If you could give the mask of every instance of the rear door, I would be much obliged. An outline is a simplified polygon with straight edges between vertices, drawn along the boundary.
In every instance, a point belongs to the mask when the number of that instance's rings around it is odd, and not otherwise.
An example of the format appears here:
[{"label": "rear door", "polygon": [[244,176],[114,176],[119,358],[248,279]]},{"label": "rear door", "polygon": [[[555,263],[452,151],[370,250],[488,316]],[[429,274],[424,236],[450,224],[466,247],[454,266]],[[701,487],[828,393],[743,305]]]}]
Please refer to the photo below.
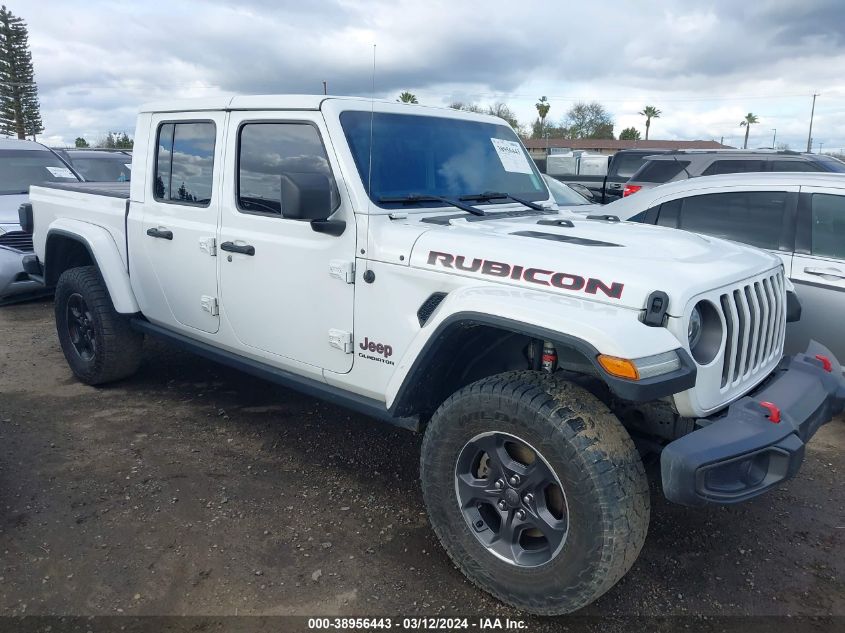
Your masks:
[{"label": "rear door", "polygon": [[802,187],[799,214],[798,236],[791,277],[802,305],[802,316],[799,322],[790,325],[788,344],[791,352],[804,351],[809,340],[814,338],[829,348],[840,361],[845,357],[845,263],[845,189],[825,187]]},{"label": "rear door", "polygon": [[156,113],[151,118],[155,141],[149,190],[143,204],[141,229],[133,243],[141,244],[132,258],[142,286],[143,312],[153,322],[211,333],[219,330],[217,276],[214,240],[217,232],[220,199],[219,192],[226,116],[225,112]]}]

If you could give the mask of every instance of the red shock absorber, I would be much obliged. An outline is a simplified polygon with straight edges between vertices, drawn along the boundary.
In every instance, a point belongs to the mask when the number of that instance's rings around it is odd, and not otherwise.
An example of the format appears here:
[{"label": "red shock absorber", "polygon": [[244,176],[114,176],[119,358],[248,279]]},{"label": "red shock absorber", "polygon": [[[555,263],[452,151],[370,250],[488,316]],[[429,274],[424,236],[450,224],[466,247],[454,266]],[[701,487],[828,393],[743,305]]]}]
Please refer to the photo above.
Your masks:
[{"label": "red shock absorber", "polygon": [[541,365],[543,370],[548,373],[553,373],[557,367],[557,353],[553,343],[544,340]]}]

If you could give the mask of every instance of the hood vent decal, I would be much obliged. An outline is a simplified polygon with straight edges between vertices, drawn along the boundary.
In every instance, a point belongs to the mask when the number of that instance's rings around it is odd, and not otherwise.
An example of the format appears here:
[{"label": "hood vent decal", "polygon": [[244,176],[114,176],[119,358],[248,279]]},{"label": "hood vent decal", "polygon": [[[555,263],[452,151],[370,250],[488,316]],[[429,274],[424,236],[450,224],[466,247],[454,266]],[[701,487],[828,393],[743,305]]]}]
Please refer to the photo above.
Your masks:
[{"label": "hood vent decal", "polygon": [[546,233],[538,231],[533,231],[527,230],[511,233],[511,235],[563,242],[576,245],[596,247],[622,247],[622,245],[618,244],[578,237],[560,234]]}]

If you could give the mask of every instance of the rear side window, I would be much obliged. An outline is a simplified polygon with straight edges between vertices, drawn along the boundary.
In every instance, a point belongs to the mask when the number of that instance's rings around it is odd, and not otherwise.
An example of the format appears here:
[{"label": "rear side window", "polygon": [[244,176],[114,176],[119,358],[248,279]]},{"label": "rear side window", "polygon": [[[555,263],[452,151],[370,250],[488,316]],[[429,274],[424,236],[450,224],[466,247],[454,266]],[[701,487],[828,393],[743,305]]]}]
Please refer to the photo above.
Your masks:
[{"label": "rear side window", "polygon": [[332,183],[332,208],[336,209],[339,202],[325,149],[316,127],[307,123],[262,123],[247,123],[241,127],[238,160],[238,206],[241,211],[281,216],[281,188],[282,178],[291,173],[321,174],[327,177]]},{"label": "rear side window", "polygon": [[712,175],[751,172],[757,172],[764,171],[764,161],[760,160],[716,160],[701,174],[705,176]]},{"label": "rear side window", "polygon": [[162,124],[159,129],[157,155],[154,185],[154,196],[156,200],[199,206],[208,206],[211,200],[216,136],[216,128],[214,122],[177,122]]},{"label": "rear side window", "polygon": [[660,160],[653,160],[647,162],[644,166],[631,177],[631,181],[639,182],[658,183],[658,184],[668,182],[689,166],[690,161]]},{"label": "rear side window", "polygon": [[614,158],[612,164],[612,175],[626,178],[630,178],[643,165],[644,161],[645,155],[641,154],[617,154]]},{"label": "rear side window", "polygon": [[845,162],[833,157],[824,155],[819,155],[815,158],[823,167],[824,171],[840,173],[845,173]]},{"label": "rear side window", "polygon": [[770,170],[776,172],[818,172],[823,170],[820,166],[812,162],[804,160],[775,160],[770,162]]},{"label": "rear side window", "polygon": [[660,206],[657,218],[657,224],[663,226],[674,228],[678,227],[679,216],[682,203],[682,199],[677,199],[665,203]]},{"label": "rear side window", "polygon": [[767,249],[780,249],[785,216],[788,210],[790,196],[789,192],[763,192],[756,191],[709,194],[684,198],[680,209],[677,228],[728,239]]},{"label": "rear side window", "polygon": [[811,205],[812,226],[811,235],[811,253],[814,255],[845,260],[845,196],[826,194],[813,194]]}]

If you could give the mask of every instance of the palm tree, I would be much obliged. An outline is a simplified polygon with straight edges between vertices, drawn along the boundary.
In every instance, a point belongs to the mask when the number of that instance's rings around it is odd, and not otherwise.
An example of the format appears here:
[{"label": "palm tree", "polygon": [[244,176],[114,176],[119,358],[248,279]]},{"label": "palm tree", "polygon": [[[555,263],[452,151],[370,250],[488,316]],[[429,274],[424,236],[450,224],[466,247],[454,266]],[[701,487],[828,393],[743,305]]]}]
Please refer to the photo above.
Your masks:
[{"label": "palm tree", "polygon": [[400,93],[398,101],[403,103],[414,104],[418,104],[417,98],[414,94],[407,91],[402,91],[404,92]]},{"label": "palm tree", "polygon": [[746,128],[745,133],[744,145],[743,149],[747,149],[749,134],[750,130],[750,126],[759,122],[758,117],[752,113],[749,112],[741,122],[739,126],[743,126]]},{"label": "palm tree", "polygon": [[649,136],[650,122],[652,118],[659,118],[662,113],[660,110],[653,106],[647,105],[639,114],[646,117],[645,130],[645,140],[648,140]]},{"label": "palm tree", "polygon": [[546,97],[547,96],[542,96],[539,101],[535,105],[541,122],[540,135],[542,137],[544,129],[544,122],[547,115],[549,111],[551,106]]}]

